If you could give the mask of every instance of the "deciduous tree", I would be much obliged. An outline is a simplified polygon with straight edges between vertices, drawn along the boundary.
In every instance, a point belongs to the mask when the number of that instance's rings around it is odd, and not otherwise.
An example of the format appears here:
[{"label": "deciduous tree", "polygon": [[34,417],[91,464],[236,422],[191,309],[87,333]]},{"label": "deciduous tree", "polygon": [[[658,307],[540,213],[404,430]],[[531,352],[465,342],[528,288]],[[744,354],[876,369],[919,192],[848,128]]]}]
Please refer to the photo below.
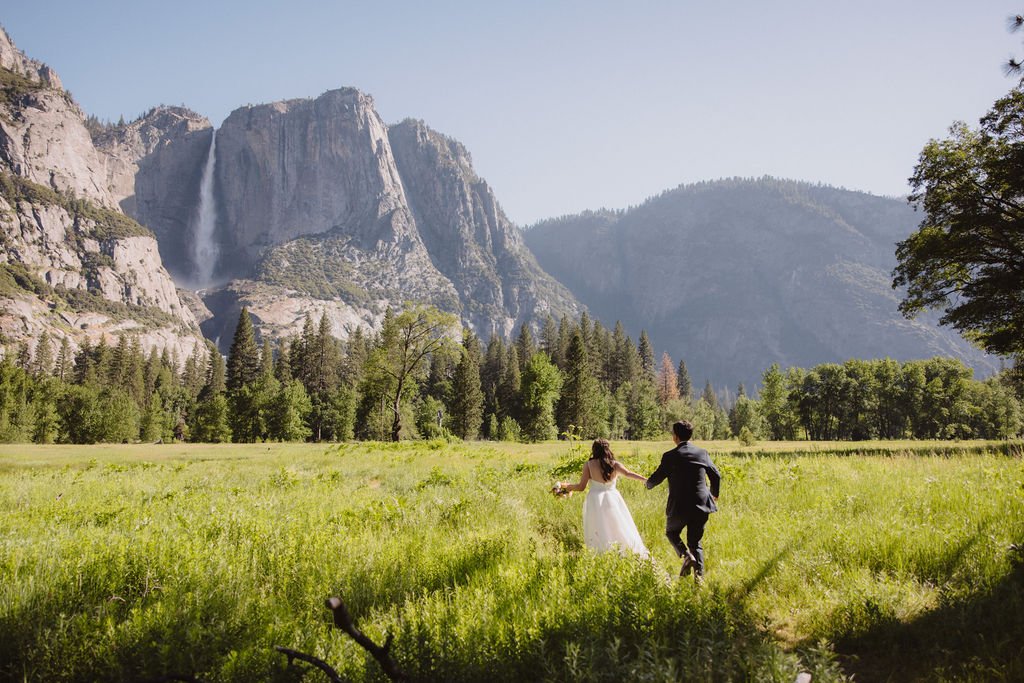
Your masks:
[{"label": "deciduous tree", "polygon": [[1024,352],[1024,91],[1019,87],[995,103],[992,110],[980,120],[980,128],[972,129],[962,122],[953,123],[948,139],[930,141],[921,153],[910,182],[914,190],[909,199],[924,210],[924,218],[918,230],[897,245],[898,264],[893,273],[893,287],[907,287],[900,309],[907,317],[931,308],[944,311],[940,323],[952,326],[994,354],[1021,356]]}]

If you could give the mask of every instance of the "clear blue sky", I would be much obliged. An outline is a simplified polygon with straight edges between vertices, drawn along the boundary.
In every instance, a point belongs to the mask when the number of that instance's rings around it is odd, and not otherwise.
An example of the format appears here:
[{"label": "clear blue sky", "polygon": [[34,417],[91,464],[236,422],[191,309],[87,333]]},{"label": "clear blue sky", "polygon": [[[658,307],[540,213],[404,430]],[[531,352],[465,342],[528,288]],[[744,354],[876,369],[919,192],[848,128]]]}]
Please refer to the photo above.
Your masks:
[{"label": "clear blue sky", "polygon": [[589,208],[623,208],[679,184],[726,177],[771,175],[890,195],[903,195],[918,154],[928,138],[943,136],[954,119],[973,123],[1016,82],[1002,74],[1001,65],[1009,56],[1024,57],[1023,34],[1009,34],[1005,23],[1024,3],[999,0],[837,0],[605,2],[601,1],[431,2],[418,1],[164,2],[105,0],[98,2],[35,0],[6,3],[0,21],[23,52],[52,66],[86,112],[104,119],[133,118],[156,104],[185,104],[218,125],[235,107],[297,97],[314,97],[329,89],[350,85],[374,96],[379,113],[389,124],[411,116],[464,143],[511,219],[520,225]]}]

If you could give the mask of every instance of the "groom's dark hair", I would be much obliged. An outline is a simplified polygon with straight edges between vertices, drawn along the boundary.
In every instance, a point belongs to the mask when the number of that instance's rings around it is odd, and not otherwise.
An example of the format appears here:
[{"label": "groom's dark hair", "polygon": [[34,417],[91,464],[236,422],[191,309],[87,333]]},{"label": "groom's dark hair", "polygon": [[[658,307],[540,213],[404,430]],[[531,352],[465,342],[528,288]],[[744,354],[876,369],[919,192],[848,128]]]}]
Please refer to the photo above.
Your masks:
[{"label": "groom's dark hair", "polygon": [[674,423],[672,427],[675,435],[681,441],[687,441],[692,437],[694,429],[692,424],[688,421],[682,420]]}]

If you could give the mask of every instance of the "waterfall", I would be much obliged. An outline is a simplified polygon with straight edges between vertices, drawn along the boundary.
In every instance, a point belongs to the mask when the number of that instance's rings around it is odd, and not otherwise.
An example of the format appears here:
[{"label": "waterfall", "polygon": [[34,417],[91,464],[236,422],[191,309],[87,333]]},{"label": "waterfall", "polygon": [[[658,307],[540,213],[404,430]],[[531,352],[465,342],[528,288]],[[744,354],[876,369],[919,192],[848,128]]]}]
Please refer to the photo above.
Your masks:
[{"label": "waterfall", "polygon": [[217,214],[214,187],[216,153],[216,130],[213,130],[208,154],[201,177],[198,207],[194,231],[193,259],[198,287],[205,287],[213,283],[213,271],[219,256],[219,248],[214,238]]}]

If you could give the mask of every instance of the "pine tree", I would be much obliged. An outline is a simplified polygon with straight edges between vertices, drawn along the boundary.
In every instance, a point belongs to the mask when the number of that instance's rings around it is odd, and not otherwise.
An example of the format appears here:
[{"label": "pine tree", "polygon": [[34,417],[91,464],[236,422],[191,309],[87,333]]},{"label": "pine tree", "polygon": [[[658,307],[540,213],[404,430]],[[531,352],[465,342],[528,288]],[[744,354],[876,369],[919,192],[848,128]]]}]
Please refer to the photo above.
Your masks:
[{"label": "pine tree", "polygon": [[493,394],[502,375],[507,358],[507,348],[501,336],[494,333],[488,342],[481,365],[481,385],[485,394]]},{"label": "pine tree", "polygon": [[155,344],[151,348],[150,353],[143,367],[143,390],[145,395],[149,396],[156,390],[158,377],[162,368],[159,356]]},{"label": "pine tree", "polygon": [[144,379],[144,358],[142,354],[140,342],[138,336],[133,336],[125,358],[122,385],[139,407],[145,404]]},{"label": "pine tree", "polygon": [[[484,396],[484,413],[493,415],[497,413],[497,397],[498,387],[505,372],[508,355],[506,346],[501,336],[493,333],[486,350],[480,371],[481,379],[481,386]],[[489,432],[488,436],[494,437]]]},{"label": "pine tree", "polygon": [[324,398],[335,390],[338,384],[338,378],[341,355],[337,342],[330,332],[330,325],[327,317],[324,313],[320,319],[318,329],[310,347],[307,347],[308,359],[308,364],[310,368],[309,387],[309,394]]},{"label": "pine tree", "polygon": [[[370,352],[369,345],[369,339],[365,338],[361,325],[350,334],[345,346],[345,351],[340,370],[340,382],[349,387],[357,387],[361,379],[366,360]],[[295,364],[293,359],[292,364],[294,369]]]},{"label": "pine tree", "polygon": [[479,341],[471,331],[465,331],[463,341],[461,358],[455,370],[453,382],[453,394],[450,412],[452,431],[464,440],[475,439],[479,436],[483,415],[483,394],[481,388],[479,365],[481,356]]},{"label": "pine tree", "polygon": [[283,441],[303,441],[309,438],[312,432],[306,422],[312,409],[312,403],[302,383],[297,380],[293,380],[286,384],[282,384],[273,379],[274,383],[278,384],[280,388],[268,408],[267,429],[268,438]]},{"label": "pine tree", "polygon": [[462,352],[455,352],[448,347],[438,349],[431,355],[429,369],[427,375],[427,380],[424,387],[426,395],[439,399],[447,408],[453,401],[453,379],[457,363],[456,359]]},{"label": "pine tree", "polygon": [[33,366],[33,375],[38,378],[52,375],[51,374],[53,367],[52,347],[51,347],[49,335],[44,332],[37,342],[35,350]]},{"label": "pine tree", "polygon": [[182,385],[190,399],[195,402],[204,384],[203,360],[198,356],[198,346],[189,356],[184,366],[182,377]]},{"label": "pine tree", "polygon": [[496,413],[499,419],[509,417],[521,422],[522,414],[521,387],[521,375],[517,349],[515,345],[510,345],[507,349],[507,358],[504,366],[505,370],[499,383],[496,394]]},{"label": "pine tree", "polygon": [[558,343],[558,328],[552,316],[548,314],[545,319],[540,336],[540,349],[548,354],[549,358],[554,356]]},{"label": "pine tree", "polygon": [[632,344],[625,333],[621,322],[617,321],[612,333],[611,348],[609,354],[607,375],[609,387],[614,393],[622,384],[632,382],[633,374],[629,365],[629,353],[626,346]]},{"label": "pine tree", "polygon": [[289,382],[294,378],[291,369],[290,340],[286,339],[280,341],[278,348],[278,355],[275,367],[275,376],[283,385]]},{"label": "pine tree", "polygon": [[708,405],[712,411],[718,411],[719,406],[716,394],[711,384],[709,378],[701,395],[701,397]]},{"label": "pine tree", "polygon": [[226,387],[228,391],[234,392],[254,382],[260,376],[261,368],[260,351],[256,344],[254,329],[247,308],[243,307],[240,314],[229,352],[227,364]]},{"label": "pine tree", "polygon": [[58,352],[54,369],[54,376],[61,381],[70,381],[73,371],[73,358],[67,336],[61,338],[61,344]]},{"label": "pine tree", "polygon": [[561,393],[556,408],[556,420],[560,431],[567,431],[572,427],[577,427],[585,438],[597,438],[607,432],[606,416],[601,414],[601,390],[591,371],[585,344],[581,333],[577,331],[572,337],[566,355],[566,365]]},{"label": "pine tree", "polygon": [[311,387],[312,380],[311,355],[315,337],[315,333],[311,316],[307,311],[305,316],[301,334],[292,342],[290,350],[290,358],[293,376],[303,382],[308,392]]},{"label": "pine tree", "polygon": [[274,376],[274,354],[271,340],[267,336],[264,340],[260,353],[260,376]]},{"label": "pine tree", "polygon": [[16,363],[16,367],[17,367],[27,373],[31,373],[33,365],[31,349],[26,340],[22,340],[17,344]]},{"label": "pine tree", "polygon": [[128,359],[130,353],[128,336],[125,334],[118,335],[118,343],[111,352],[110,361],[106,374],[108,386],[121,387],[125,385],[125,377],[127,373]]},{"label": "pine tree", "polygon": [[560,371],[564,369],[565,365],[565,358],[569,344],[576,327],[569,319],[567,315],[563,314],[559,324],[557,342],[556,347],[550,359]]},{"label": "pine tree", "polygon": [[677,387],[678,395],[689,403],[693,399],[692,391],[693,393],[692,383],[684,360],[681,359],[677,371]]},{"label": "pine tree", "polygon": [[521,327],[520,333],[516,342],[517,352],[519,357],[520,371],[524,369],[529,362],[536,350],[534,344],[533,337],[527,324],[524,322]]},{"label": "pine tree", "polygon": [[606,386],[609,380],[609,363],[612,346],[611,332],[597,320],[594,324],[591,336],[591,343],[587,346],[588,356],[595,377],[601,385]]},{"label": "pine tree", "polygon": [[80,345],[79,349],[74,359],[73,374],[73,379],[74,383],[79,385],[86,384],[95,373],[93,363],[93,350],[88,337],[84,337]]},{"label": "pine tree", "polygon": [[578,327],[584,346],[587,351],[589,356],[593,344],[592,329],[592,322],[589,315],[586,311],[583,311],[580,316]]},{"label": "pine tree", "polygon": [[648,381],[653,385],[655,382],[655,365],[654,352],[649,339],[645,330],[642,330],[637,349],[638,350],[640,369],[642,373],[642,379]]},{"label": "pine tree", "polygon": [[101,382],[108,377],[111,358],[111,350],[107,342],[106,335],[101,335],[99,340],[96,345],[92,350],[92,365],[94,372],[89,379],[95,382]]}]

